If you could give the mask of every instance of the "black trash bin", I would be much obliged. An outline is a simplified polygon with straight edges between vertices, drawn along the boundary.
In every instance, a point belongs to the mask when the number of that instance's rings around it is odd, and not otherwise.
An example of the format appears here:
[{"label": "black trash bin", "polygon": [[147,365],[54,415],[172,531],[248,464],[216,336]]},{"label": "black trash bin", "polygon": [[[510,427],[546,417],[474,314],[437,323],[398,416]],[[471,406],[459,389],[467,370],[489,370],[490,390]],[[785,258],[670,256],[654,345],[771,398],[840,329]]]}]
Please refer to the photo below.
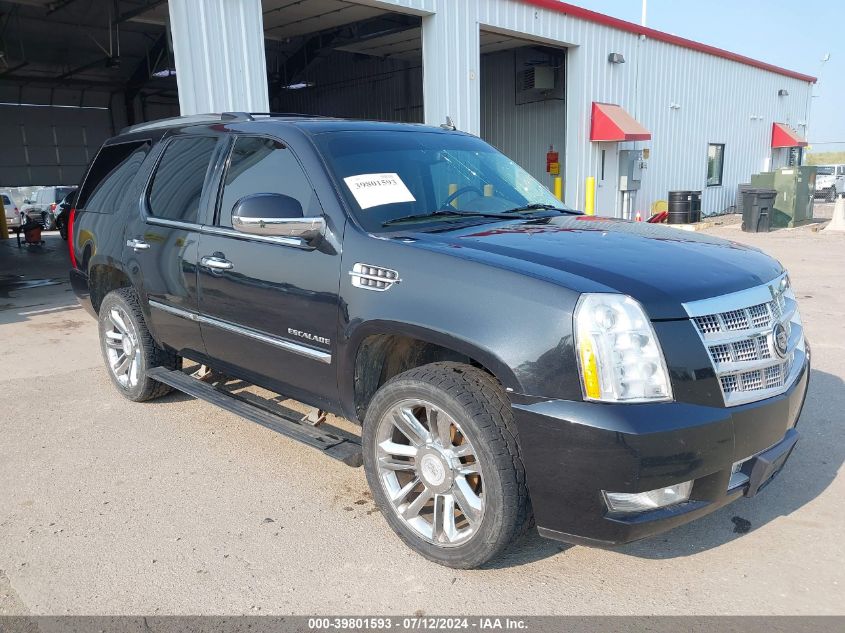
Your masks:
[{"label": "black trash bin", "polygon": [[690,191],[690,212],[690,222],[695,223],[701,221],[701,199],[702,191]]},{"label": "black trash bin", "polygon": [[750,188],[743,191],[742,213],[743,211],[742,230],[745,232],[769,232],[770,228],[774,202],[777,195],[777,191],[773,189]]},{"label": "black trash bin", "polygon": [[691,202],[691,191],[670,191],[668,195],[668,215],[667,224],[686,224],[690,222]]},{"label": "black trash bin", "polygon": [[743,214],[744,192],[749,189],[753,188],[750,183],[742,183],[738,185],[735,206],[735,213],[736,213],[742,216]]}]

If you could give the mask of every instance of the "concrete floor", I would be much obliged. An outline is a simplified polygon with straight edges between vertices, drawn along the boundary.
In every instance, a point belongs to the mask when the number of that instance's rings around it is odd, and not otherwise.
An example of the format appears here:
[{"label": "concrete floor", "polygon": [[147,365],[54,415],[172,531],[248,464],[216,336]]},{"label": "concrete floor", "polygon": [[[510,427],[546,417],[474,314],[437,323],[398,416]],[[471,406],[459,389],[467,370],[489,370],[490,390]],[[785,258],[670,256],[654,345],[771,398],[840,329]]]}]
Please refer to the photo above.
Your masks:
[{"label": "concrete floor", "polygon": [[[817,233],[811,227],[762,235],[742,234],[736,225],[711,229],[711,233],[757,246],[779,258],[791,273],[815,357],[810,392],[800,426],[803,437],[785,472],[763,493],[656,538],[611,551],[565,546],[529,534],[487,570],[453,571],[425,561],[400,543],[374,508],[362,470],[350,468],[251,423],[179,394],[149,404],[129,404],[112,389],[101,363],[94,321],[77,306],[64,277],[65,243],[49,233],[45,252],[20,251],[6,242],[0,248],[0,614],[456,614],[845,614],[845,524],[843,520],[845,439],[841,413],[845,410],[845,346],[841,332],[845,303],[845,234]],[[30,288],[20,281],[48,280]]]}]

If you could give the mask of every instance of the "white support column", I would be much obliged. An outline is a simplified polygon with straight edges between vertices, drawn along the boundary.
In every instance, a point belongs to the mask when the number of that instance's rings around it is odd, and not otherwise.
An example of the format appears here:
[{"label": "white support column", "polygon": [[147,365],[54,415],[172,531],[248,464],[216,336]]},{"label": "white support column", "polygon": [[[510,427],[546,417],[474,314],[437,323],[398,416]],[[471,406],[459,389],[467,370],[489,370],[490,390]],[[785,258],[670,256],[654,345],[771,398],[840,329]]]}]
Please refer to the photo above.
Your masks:
[{"label": "white support column", "polygon": [[436,0],[437,12],[422,18],[423,82],[424,118],[425,124],[436,125],[445,123],[448,115],[459,130],[478,135],[480,131],[480,41],[477,3],[473,2],[456,2],[452,0]]},{"label": "white support column", "polygon": [[170,26],[172,35],[181,115],[228,111],[267,112],[269,107],[261,0],[169,0]]}]

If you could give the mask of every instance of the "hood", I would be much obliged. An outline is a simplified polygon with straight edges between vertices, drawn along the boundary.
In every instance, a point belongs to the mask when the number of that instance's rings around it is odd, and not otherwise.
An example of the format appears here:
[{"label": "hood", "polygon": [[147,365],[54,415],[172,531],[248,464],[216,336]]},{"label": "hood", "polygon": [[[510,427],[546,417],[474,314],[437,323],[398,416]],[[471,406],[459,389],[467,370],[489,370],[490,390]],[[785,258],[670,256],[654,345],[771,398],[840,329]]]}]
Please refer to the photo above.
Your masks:
[{"label": "hood", "polygon": [[771,281],[783,271],[779,262],[759,250],[727,240],[655,224],[639,223],[592,216],[556,216],[535,220],[515,220],[447,230],[407,233],[402,236],[409,244],[547,279],[579,292],[617,292],[629,295],[638,300],[654,320],[687,318],[682,303],[739,291]]}]

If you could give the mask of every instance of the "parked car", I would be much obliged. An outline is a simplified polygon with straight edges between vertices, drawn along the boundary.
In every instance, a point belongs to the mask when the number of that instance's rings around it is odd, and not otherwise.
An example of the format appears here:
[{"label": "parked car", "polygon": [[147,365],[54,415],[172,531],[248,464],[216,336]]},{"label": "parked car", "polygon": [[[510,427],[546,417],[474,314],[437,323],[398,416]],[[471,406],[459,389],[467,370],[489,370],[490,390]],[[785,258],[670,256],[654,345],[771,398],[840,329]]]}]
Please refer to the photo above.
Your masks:
[{"label": "parked car", "polygon": [[33,220],[41,223],[45,230],[51,230],[55,228],[55,217],[57,206],[75,187],[65,187],[52,186],[48,187],[43,187],[35,192],[35,196],[26,203],[22,210],[25,216]]},{"label": "parked car", "polygon": [[[475,567],[496,556],[534,521],[544,537],[592,545],[614,545],[657,534],[761,491],[782,468],[799,438],[795,428],[808,386],[810,354],[788,274],[777,261],[755,248],[669,227],[583,215],[566,207],[519,166],[478,138],[458,131],[416,125],[277,116],[228,115],[139,125],[106,142],[88,172],[70,221],[71,283],[80,301],[96,319],[106,369],[118,392],[133,402],[160,397],[175,387],[354,465],[362,461],[372,493],[386,521],[405,543],[432,561],[459,568]],[[315,407],[315,425],[326,410],[363,425],[360,438],[275,414],[180,371],[184,358]]]},{"label": "parked car", "polygon": [[68,221],[70,211],[75,203],[78,190],[76,189],[67,194],[64,198],[58,205],[55,212],[55,225],[63,239],[68,240],[67,227],[67,219]]},{"label": "parked car", "polygon": [[21,226],[21,216],[20,211],[10,192],[2,192],[1,195],[5,212],[6,224],[9,229],[16,229]]},{"label": "parked car", "polygon": [[819,165],[817,169],[815,197],[819,198],[823,198],[828,201],[834,201],[837,195],[841,193],[845,193],[845,165]]}]

